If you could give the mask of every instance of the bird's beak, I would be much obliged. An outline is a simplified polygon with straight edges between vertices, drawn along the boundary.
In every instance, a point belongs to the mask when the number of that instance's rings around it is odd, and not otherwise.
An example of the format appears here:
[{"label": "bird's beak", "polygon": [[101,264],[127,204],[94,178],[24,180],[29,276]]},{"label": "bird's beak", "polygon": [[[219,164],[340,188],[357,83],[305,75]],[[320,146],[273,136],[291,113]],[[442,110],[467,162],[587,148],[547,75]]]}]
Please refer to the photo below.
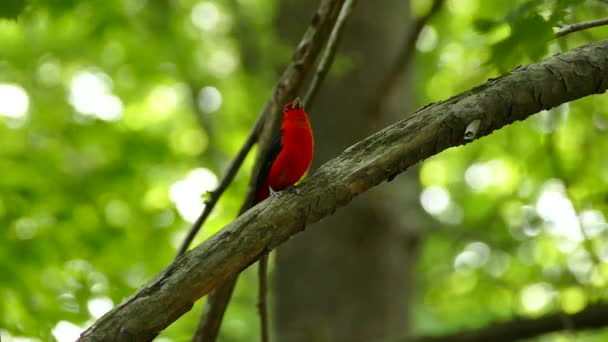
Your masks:
[{"label": "bird's beak", "polygon": [[296,109],[303,108],[303,104],[300,98],[298,97],[297,97],[293,100],[292,105],[292,109]]}]

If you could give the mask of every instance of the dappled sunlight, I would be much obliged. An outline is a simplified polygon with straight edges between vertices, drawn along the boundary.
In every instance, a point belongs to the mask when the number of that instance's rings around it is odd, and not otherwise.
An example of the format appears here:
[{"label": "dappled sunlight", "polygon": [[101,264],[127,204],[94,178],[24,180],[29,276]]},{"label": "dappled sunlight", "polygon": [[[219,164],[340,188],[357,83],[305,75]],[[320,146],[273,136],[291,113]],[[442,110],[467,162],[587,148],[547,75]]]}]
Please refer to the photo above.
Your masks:
[{"label": "dappled sunlight", "polygon": [[524,312],[528,314],[539,314],[549,309],[549,307],[556,297],[556,292],[550,283],[536,283],[524,287],[520,292],[520,303]]},{"label": "dappled sunlight", "polygon": [[127,227],[129,223],[131,216],[131,210],[128,204],[123,201],[119,199],[112,199],[106,203],[104,210],[106,220],[109,225],[116,227]]},{"label": "dappled sunlight", "polygon": [[426,187],[434,185],[441,186],[447,186],[450,180],[450,172],[449,168],[448,163],[440,158],[430,158],[421,165],[419,175],[421,184]]},{"label": "dappled sunlight", "polygon": [[571,273],[576,277],[577,281],[581,284],[589,284],[591,279],[591,273],[593,269],[593,261],[591,257],[587,251],[583,249],[579,248],[574,251],[568,255],[567,262],[568,268]]},{"label": "dappled sunlight", "polygon": [[36,220],[30,217],[21,217],[15,221],[14,227],[17,238],[21,240],[28,240],[34,238],[39,230],[40,226]]},{"label": "dappled sunlight", "polygon": [[93,72],[89,71],[79,71],[72,77],[70,87],[69,101],[79,113],[85,116],[94,117],[106,121],[118,121],[122,116],[123,108],[123,104],[119,97],[112,93],[112,80],[107,74],[97,71]]},{"label": "dappled sunlight", "polygon": [[222,104],[222,95],[218,89],[214,87],[210,86],[206,86],[201,89],[198,94],[197,100],[197,104],[202,113],[212,113],[218,111]]},{"label": "dappled sunlight", "polygon": [[94,297],[87,302],[87,308],[89,312],[94,319],[97,319],[104,315],[107,312],[113,308],[114,304],[112,300],[108,297]]},{"label": "dappled sunlight", "polygon": [[429,52],[433,50],[437,47],[438,37],[436,29],[430,25],[426,25],[423,29],[416,43],[416,47],[419,51],[424,52]]},{"label": "dappled sunlight", "polygon": [[470,165],[465,172],[465,181],[474,191],[479,192],[487,190],[491,187],[495,190],[506,193],[513,192],[519,183],[519,175],[516,168],[513,163],[503,159],[496,159],[486,162],[480,162]]},{"label": "dappled sunlight", "polygon": [[152,87],[141,101],[130,101],[126,106],[123,119],[121,120],[129,129],[137,131],[142,130],[158,130],[164,128],[176,127],[176,116],[185,110],[189,110],[188,106],[189,98],[189,90],[185,84],[179,83],[169,83],[162,82]]},{"label": "dappled sunlight", "polygon": [[208,138],[199,127],[188,127],[190,128],[174,129],[169,136],[169,142],[172,149],[177,153],[192,156],[196,156],[203,152],[207,146],[208,142]]},{"label": "dappled sunlight", "polygon": [[39,65],[37,72],[37,76],[41,83],[47,86],[55,86],[61,83],[62,70],[61,65],[58,60],[52,59],[42,59]]},{"label": "dappled sunlight", "polygon": [[6,83],[0,83],[0,116],[3,116],[14,119],[24,119],[28,111],[30,103],[29,97],[24,88],[19,85]]},{"label": "dappled sunlight", "polygon": [[511,264],[511,258],[509,254],[503,251],[493,250],[489,257],[489,258],[485,266],[485,269],[488,274],[495,278],[501,278],[504,274],[509,268]]},{"label": "dappled sunlight", "polygon": [[217,176],[208,169],[203,168],[199,168],[190,172],[186,178],[178,181],[171,185],[169,192],[169,196],[171,200],[175,205],[181,217],[188,222],[193,223],[205,207],[203,196],[206,192],[212,191],[217,187],[218,181]]},{"label": "dappled sunlight", "polygon": [[[582,242],[583,238],[579,221],[573,206],[566,194],[566,190],[562,182],[555,179],[547,181],[543,186],[542,191],[536,203],[536,209],[539,215],[545,222],[545,230],[556,238],[563,237],[574,243]],[[566,249],[564,252],[570,251],[570,244],[564,243],[560,245]]]},{"label": "dappled sunlight", "polygon": [[468,17],[472,13],[478,10],[479,4],[479,0],[448,0],[447,3],[448,7],[447,7],[450,12],[460,17]]},{"label": "dappled sunlight", "polygon": [[561,306],[564,311],[569,314],[573,314],[578,312],[585,308],[587,304],[588,300],[586,295],[582,288],[578,287],[570,287],[563,290],[560,294],[560,298]]},{"label": "dappled sunlight", "polygon": [[608,224],[603,213],[596,209],[588,209],[590,210],[585,210],[580,213],[579,216],[580,221],[585,233],[588,238],[592,238],[597,237],[604,233],[608,228]]},{"label": "dappled sunlight", "polygon": [[458,254],[454,259],[454,268],[459,271],[468,272],[472,271],[481,267],[485,265],[488,261],[490,257],[491,253],[490,247],[486,244],[482,242],[473,242],[464,247],[463,251]]},{"label": "dappled sunlight", "polygon": [[209,71],[214,75],[219,78],[223,78],[229,76],[235,71],[238,66],[238,61],[237,56],[235,52],[229,49],[215,49],[211,54],[207,62],[207,66]]},{"label": "dappled sunlight", "polygon": [[433,215],[437,215],[442,213],[449,207],[450,203],[450,195],[447,189],[443,187],[437,186],[432,186],[423,190],[420,196],[420,201],[423,208],[426,212]]},{"label": "dappled sunlight", "polygon": [[72,342],[78,339],[80,335],[84,330],[84,328],[74,324],[68,321],[62,320],[57,323],[52,329],[52,334],[58,342]]},{"label": "dappled sunlight", "polygon": [[210,31],[214,29],[220,22],[221,18],[221,14],[219,9],[215,3],[208,1],[197,3],[193,8],[191,14],[191,19],[193,24],[198,28],[205,31]]},{"label": "dappled sunlight", "polygon": [[147,99],[147,104],[148,110],[152,113],[157,115],[159,119],[164,118],[170,113],[175,110],[179,103],[180,99],[180,95],[178,91],[174,86],[161,85],[153,88],[149,95]]}]

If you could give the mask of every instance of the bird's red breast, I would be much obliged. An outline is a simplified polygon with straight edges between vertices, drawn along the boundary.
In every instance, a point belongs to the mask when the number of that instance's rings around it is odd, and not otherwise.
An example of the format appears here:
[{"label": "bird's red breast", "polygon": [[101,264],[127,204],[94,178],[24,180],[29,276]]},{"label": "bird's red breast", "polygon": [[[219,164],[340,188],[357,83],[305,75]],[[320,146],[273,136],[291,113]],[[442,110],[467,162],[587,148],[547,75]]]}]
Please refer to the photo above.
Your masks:
[{"label": "bird's red breast", "polygon": [[283,110],[283,118],[281,130],[274,139],[265,158],[257,185],[256,202],[260,202],[268,197],[270,193],[269,186],[275,191],[279,191],[298,182],[304,176],[311,164],[313,156],[314,142],[312,131],[308,118],[299,98],[286,104]]}]

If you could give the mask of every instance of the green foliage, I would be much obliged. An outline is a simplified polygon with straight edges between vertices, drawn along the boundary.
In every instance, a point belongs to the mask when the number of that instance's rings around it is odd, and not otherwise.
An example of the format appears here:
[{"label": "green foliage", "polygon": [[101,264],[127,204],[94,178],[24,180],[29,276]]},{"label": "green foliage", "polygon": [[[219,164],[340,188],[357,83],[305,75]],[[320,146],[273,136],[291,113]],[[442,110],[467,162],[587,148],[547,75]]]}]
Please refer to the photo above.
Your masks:
[{"label": "green foliage", "polygon": [[[573,313],[583,310],[588,303],[607,301],[608,294],[605,290],[608,281],[607,252],[608,177],[605,155],[607,127],[605,118],[608,99],[602,95],[577,101],[543,113],[463,147],[451,149],[426,161],[419,172],[423,189],[420,201],[436,223],[428,238],[418,267],[420,296],[414,312],[415,330],[436,334],[483,326],[493,321],[524,317],[534,317],[557,310]],[[507,2],[473,2],[470,12],[451,10],[452,22],[439,17],[432,25],[439,38],[436,47],[419,59],[424,65],[416,83],[419,104],[442,99],[516,67],[592,40],[605,38],[605,29],[598,28],[554,40],[552,27],[605,16],[608,9],[597,2],[571,1],[548,1],[514,2],[505,8]],[[584,334],[552,334],[538,339],[544,341],[595,341],[607,339],[606,332]],[[454,42],[465,42],[469,49],[458,48]],[[472,34],[467,27],[470,23],[477,33]],[[454,21],[463,27],[456,31]]]},{"label": "green foliage", "polygon": [[25,0],[4,0],[0,5],[0,18],[4,18],[13,19],[17,17],[25,8],[26,4]]},{"label": "green foliage", "polygon": [[[0,237],[0,320],[4,340],[12,336],[36,337],[45,340],[65,335],[76,327],[85,327],[111,306],[118,303],[146,282],[172,259],[176,248],[204,201],[201,195],[210,190],[244,138],[273,82],[270,71],[276,62],[268,56],[263,65],[248,66],[246,71],[240,60],[240,54],[264,55],[264,46],[273,42],[271,26],[273,6],[259,2],[234,3],[202,1],[149,2],[141,1],[38,1],[33,1],[17,20],[0,20],[0,225],[4,228]],[[196,242],[218,230],[235,216],[248,177],[239,175]],[[200,310],[195,310],[166,332],[168,339],[181,340],[194,329]],[[238,312],[239,322],[256,314],[252,292],[239,291],[233,310]],[[251,318],[226,337],[249,340],[256,334],[257,324]],[[235,28],[237,22],[251,31],[261,44],[240,45]],[[2,1],[2,16],[16,16],[9,3]],[[244,13],[258,13],[254,18],[239,18]],[[252,287],[252,278],[242,281]]]},{"label": "green foliage", "polygon": [[[66,336],[83,327],[145,283],[172,259],[178,244],[232,156],[236,153],[261,105],[270,93],[277,65],[285,65],[289,50],[277,44],[273,24],[276,2],[259,0],[95,1],[34,0],[28,1],[0,1],[0,227],[0,325],[3,339],[20,336],[43,340]],[[592,302],[605,300],[608,279],[607,208],[608,182],[606,97],[588,98],[544,113],[464,147],[452,149],[423,163],[420,173],[423,205],[433,219],[419,265],[413,329],[422,333],[441,333],[519,316],[535,316],[558,309],[576,313]],[[599,1],[564,0],[526,1],[447,0],[445,7],[426,28],[419,43],[414,92],[419,105],[449,97],[515,67],[602,37],[606,29],[594,29],[555,41],[552,36],[555,25],[606,16],[607,6]],[[225,341],[249,341],[257,339],[255,275],[246,272],[239,283],[220,338]],[[228,223],[236,215],[248,177],[243,171],[216,208],[197,243]],[[187,341],[198,322],[199,305],[163,333],[160,341]],[[355,66],[347,56],[338,56],[337,76]],[[576,336],[588,341],[602,340],[607,334],[589,333]],[[554,334],[540,340],[566,341],[569,335]]]}]

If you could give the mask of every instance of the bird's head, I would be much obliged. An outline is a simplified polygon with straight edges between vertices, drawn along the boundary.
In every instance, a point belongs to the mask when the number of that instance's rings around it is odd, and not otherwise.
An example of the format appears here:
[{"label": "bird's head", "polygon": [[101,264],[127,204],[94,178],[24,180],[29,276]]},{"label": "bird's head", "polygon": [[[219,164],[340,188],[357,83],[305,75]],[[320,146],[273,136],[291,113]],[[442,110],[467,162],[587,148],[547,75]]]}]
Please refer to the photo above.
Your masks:
[{"label": "bird's head", "polygon": [[284,106],[283,111],[283,125],[289,125],[294,124],[299,125],[309,126],[308,120],[302,101],[298,96],[293,101],[289,102]]},{"label": "bird's head", "polygon": [[299,97],[296,97],[293,101],[289,102],[284,106],[283,111],[284,115],[290,112],[299,111],[304,111],[303,103]]}]

